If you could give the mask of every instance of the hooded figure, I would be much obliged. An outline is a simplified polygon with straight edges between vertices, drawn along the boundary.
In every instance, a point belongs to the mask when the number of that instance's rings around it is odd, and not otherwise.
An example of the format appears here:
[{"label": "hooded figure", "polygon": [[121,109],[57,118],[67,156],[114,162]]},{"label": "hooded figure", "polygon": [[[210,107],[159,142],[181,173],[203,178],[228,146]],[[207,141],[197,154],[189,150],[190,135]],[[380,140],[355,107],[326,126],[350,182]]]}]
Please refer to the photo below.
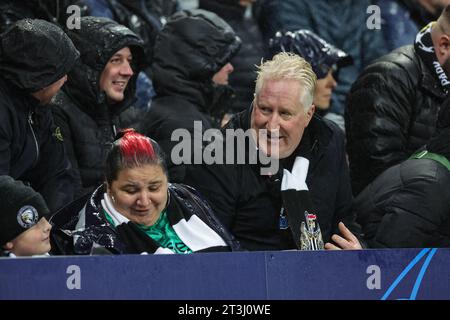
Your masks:
[{"label": "hooded figure", "polygon": [[24,19],[18,22],[0,36],[0,175],[7,175],[24,182],[42,195],[51,211],[57,209],[73,199],[74,191],[74,178],[70,168],[70,164],[64,152],[64,146],[61,141],[60,131],[55,125],[49,108],[45,106],[64,83],[67,74],[74,64],[79,54],[72,42],[60,28],[43,20]]},{"label": "hooded figure", "polygon": [[450,183],[450,99],[447,99],[442,106],[438,116],[436,132],[423,150],[416,153],[407,160],[386,170],[362,191],[355,200],[355,207],[358,221],[361,225],[369,246],[376,248],[382,247],[397,248],[450,247],[450,194],[448,190]]},{"label": "hooded figure", "polygon": [[161,29],[167,17],[176,12],[178,4],[176,0],[78,0],[77,4],[83,6],[82,11],[82,15],[100,16],[109,18],[127,27],[138,35],[144,41],[145,59],[145,72],[149,75],[153,49],[156,36]]},{"label": "hooded figure", "polygon": [[199,8],[210,11],[215,13],[228,23],[242,40],[242,46],[240,50],[232,60],[231,62],[234,68],[234,72],[230,76],[230,84],[235,92],[236,97],[233,101],[231,110],[228,110],[229,113],[236,113],[247,109],[253,99],[256,77],[256,67],[261,61],[264,55],[264,45],[261,32],[252,14],[248,14],[252,8],[252,4],[256,0],[248,0],[244,1],[238,0],[198,0]]},{"label": "hooded figure", "polygon": [[[215,116],[219,119],[228,106],[232,92],[231,88],[226,84],[218,84],[213,81],[213,77],[220,72],[232,72],[229,62],[239,49],[241,42],[229,25],[214,13],[202,10],[180,11],[172,16],[157,37],[154,50],[154,61],[152,66],[154,76],[153,81],[158,96],[152,103],[151,109],[142,123],[141,131],[158,142],[169,157],[176,142],[170,140],[174,129],[187,129],[193,136],[194,130],[194,121],[201,121],[201,132],[197,132],[201,139],[202,132],[212,127],[214,122],[211,116]],[[169,160],[170,182],[183,181],[184,173],[184,166],[174,167]]]},{"label": "hooded figure", "polygon": [[105,18],[81,17],[81,28],[68,31],[69,36],[80,51],[81,58],[74,69],[70,74],[66,85],[53,101],[55,121],[60,126],[69,157],[78,174],[79,184],[82,188],[80,195],[91,191],[103,181],[103,170],[106,157],[117,130],[130,124],[139,114],[131,106],[135,99],[136,78],[141,66],[143,56],[142,41],[137,35],[127,28],[111,20]]}]

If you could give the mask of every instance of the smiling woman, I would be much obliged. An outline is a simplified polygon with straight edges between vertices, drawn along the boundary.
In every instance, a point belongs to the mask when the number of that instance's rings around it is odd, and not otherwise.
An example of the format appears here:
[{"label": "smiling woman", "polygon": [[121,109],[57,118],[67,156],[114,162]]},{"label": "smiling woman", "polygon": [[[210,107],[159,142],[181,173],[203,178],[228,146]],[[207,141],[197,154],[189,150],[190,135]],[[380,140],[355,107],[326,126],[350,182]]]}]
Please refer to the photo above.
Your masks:
[{"label": "smiling woman", "polygon": [[155,142],[131,129],[127,129],[118,135],[107,157],[105,173],[106,180],[105,184],[96,189],[80,212],[73,212],[72,216],[80,216],[76,225],[64,232],[73,236],[73,254],[91,254],[94,247],[100,246],[115,254],[130,253],[189,253],[203,251],[233,251],[239,249],[239,245],[218,221],[208,204],[201,198],[193,188],[183,185],[169,184],[163,155],[159,147]]}]

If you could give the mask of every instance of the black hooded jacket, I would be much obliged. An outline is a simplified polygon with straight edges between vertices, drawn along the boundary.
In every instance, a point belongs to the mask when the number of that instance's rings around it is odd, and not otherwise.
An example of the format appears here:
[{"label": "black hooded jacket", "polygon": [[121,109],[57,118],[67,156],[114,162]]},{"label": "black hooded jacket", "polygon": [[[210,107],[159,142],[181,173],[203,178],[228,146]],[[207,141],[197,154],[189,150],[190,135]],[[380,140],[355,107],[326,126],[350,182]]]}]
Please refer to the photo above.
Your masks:
[{"label": "black hooded jacket", "polygon": [[[192,134],[194,133],[194,121],[201,121],[202,131],[210,128],[214,125],[209,115],[220,113],[219,107],[225,104],[229,100],[230,92],[228,86],[215,86],[212,81],[213,75],[221,69],[235,54],[239,50],[241,42],[227,23],[213,13],[202,10],[180,11],[172,16],[157,37],[152,68],[154,76],[153,81],[157,94],[157,98],[153,100],[151,109],[141,124],[140,131],[158,142],[166,154],[170,156],[172,147],[178,143],[170,140],[173,130],[181,128],[186,129]],[[169,160],[170,182],[183,182],[184,169],[181,165],[175,169]]]},{"label": "black hooded jacket", "polygon": [[[138,115],[136,110],[130,107],[134,100],[136,79],[142,58],[142,40],[129,29],[111,20],[105,18],[81,17],[81,29],[69,31],[68,34],[81,53],[81,58],[72,72],[64,88],[53,100],[54,106],[53,110],[56,123],[60,127],[69,157],[79,176],[79,183],[83,188],[81,193],[85,193],[90,191],[103,181],[103,170],[105,161],[117,130],[127,127]],[[125,93],[125,100],[113,105],[109,105],[106,100],[106,93],[99,90],[99,81],[102,72],[111,57],[118,51],[125,47],[129,47],[133,55],[134,74],[129,81]]]},{"label": "black hooded jacket", "polygon": [[0,36],[0,175],[8,175],[29,184],[33,189],[42,194],[50,210],[55,210],[72,200],[74,192],[74,181],[69,162],[64,152],[64,146],[60,140],[60,134],[55,126],[49,107],[39,105],[39,101],[30,94],[49,86],[61,78],[69,72],[78,57],[78,53],[73,44],[64,32],[54,25],[42,20],[33,20],[27,19],[19,22],[11,29]]},{"label": "black hooded jacket", "polygon": [[235,113],[242,111],[248,108],[252,101],[255,86],[257,66],[261,61],[264,55],[263,41],[260,29],[253,17],[245,17],[246,8],[240,5],[238,0],[199,0],[199,8],[211,11],[217,14],[227,22],[242,40],[242,46],[240,50],[231,61],[234,68],[233,74],[230,74],[230,84],[235,92],[235,98],[232,102],[232,109],[228,111]]},{"label": "black hooded jacket", "polygon": [[[177,10],[177,1],[173,0],[104,0],[112,13],[114,21],[127,27],[134,32],[144,41],[145,59],[145,71],[150,77],[150,67],[152,59],[154,42],[157,35],[161,29],[166,18],[172,14]],[[90,7],[94,5],[93,1],[81,0],[77,2],[78,6],[87,4],[86,9],[82,11],[83,15],[91,15]]]}]

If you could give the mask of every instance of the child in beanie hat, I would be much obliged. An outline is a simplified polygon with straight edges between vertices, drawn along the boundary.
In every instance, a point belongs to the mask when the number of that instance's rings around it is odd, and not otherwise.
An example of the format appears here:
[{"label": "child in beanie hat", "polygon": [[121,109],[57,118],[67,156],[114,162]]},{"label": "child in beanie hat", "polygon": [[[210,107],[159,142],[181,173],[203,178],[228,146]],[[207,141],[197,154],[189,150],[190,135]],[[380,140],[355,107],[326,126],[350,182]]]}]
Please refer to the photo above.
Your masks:
[{"label": "child in beanie hat", "polygon": [[4,175],[0,177],[0,245],[5,253],[12,257],[17,256],[27,256],[47,254],[51,250],[50,239],[50,234],[51,226],[45,218],[50,213],[44,200],[41,195],[29,187],[9,176]]}]

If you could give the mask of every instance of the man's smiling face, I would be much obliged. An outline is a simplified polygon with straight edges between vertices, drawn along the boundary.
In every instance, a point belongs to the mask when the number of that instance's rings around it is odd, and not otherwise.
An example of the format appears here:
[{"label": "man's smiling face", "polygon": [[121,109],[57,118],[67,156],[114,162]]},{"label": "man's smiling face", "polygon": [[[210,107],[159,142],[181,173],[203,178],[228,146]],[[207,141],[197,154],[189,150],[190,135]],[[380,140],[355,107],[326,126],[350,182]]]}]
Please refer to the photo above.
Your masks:
[{"label": "man's smiling face", "polygon": [[106,65],[100,77],[100,89],[105,92],[109,103],[113,104],[121,101],[124,99],[124,95],[128,82],[134,73],[131,67],[132,59],[132,55],[129,48],[125,47],[115,53]]},{"label": "man's smiling face", "polygon": [[[305,129],[308,125],[314,113],[315,108],[313,104],[306,113],[304,107],[301,103],[303,95],[303,88],[299,82],[295,80],[267,80],[263,85],[260,91],[255,98],[251,118],[251,127],[256,131],[258,138],[258,146],[266,155],[282,159],[290,156],[298,146],[302,138]],[[260,134],[262,129],[267,130],[267,134]],[[276,151],[271,148],[278,148],[279,152],[278,157]]]}]

